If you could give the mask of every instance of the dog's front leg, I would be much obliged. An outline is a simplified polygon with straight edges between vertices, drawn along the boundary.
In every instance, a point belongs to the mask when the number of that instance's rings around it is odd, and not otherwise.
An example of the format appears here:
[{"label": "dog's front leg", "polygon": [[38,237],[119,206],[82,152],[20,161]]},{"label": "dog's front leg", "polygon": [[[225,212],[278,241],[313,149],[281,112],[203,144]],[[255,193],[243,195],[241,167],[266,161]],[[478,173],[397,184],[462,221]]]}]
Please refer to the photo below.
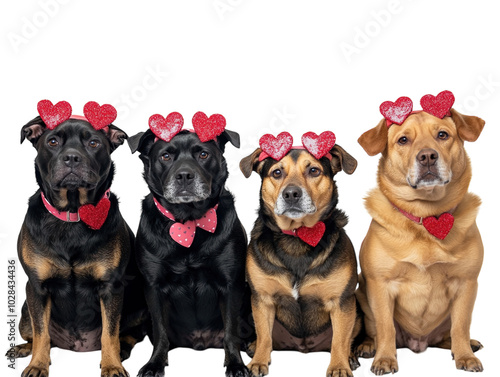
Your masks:
[{"label": "dog's front leg", "polygon": [[483,367],[481,361],[473,355],[470,343],[470,328],[472,313],[477,292],[477,280],[465,280],[458,292],[456,299],[453,301],[451,311],[451,348],[455,361],[457,369],[475,372],[483,371]]},{"label": "dog's front leg", "polygon": [[102,320],[101,353],[101,377],[112,377],[110,376],[126,377],[128,374],[122,365],[120,355],[119,328],[122,305],[123,305],[123,288],[102,291],[100,295],[100,304]]},{"label": "dog's front leg", "polygon": [[221,313],[224,324],[224,340],[225,360],[224,365],[226,368],[226,377],[244,377],[249,376],[249,372],[242,360],[240,350],[241,340],[239,334],[239,323],[240,315],[239,315],[242,303],[243,289],[236,289],[230,286],[220,300]]},{"label": "dog's front leg", "polygon": [[159,377],[164,376],[164,372],[165,368],[168,364],[168,353],[170,345],[167,334],[168,322],[168,306],[165,299],[158,291],[157,287],[150,286],[145,289],[146,295],[146,299],[151,316],[152,322],[153,340],[153,352],[150,359],[140,370],[137,377]]},{"label": "dog's front leg", "polygon": [[376,351],[374,360],[372,364],[371,370],[374,374],[379,375],[389,373],[394,373],[398,371],[398,367],[396,349],[396,332],[394,324],[394,298],[390,296],[388,286],[381,280],[367,278],[366,283],[367,297],[374,317],[376,330]]},{"label": "dog's front leg", "polygon": [[351,350],[352,335],[356,317],[356,303],[354,295],[349,299],[343,300],[341,305],[339,299],[332,300],[328,303],[329,307],[333,333],[331,348],[331,360],[327,372],[327,377],[339,377],[352,376],[352,372],[350,368],[349,361]]},{"label": "dog's front leg", "polygon": [[31,319],[33,331],[32,360],[22,374],[22,377],[36,376],[39,377],[47,377],[49,372],[50,358],[50,344],[49,325],[51,310],[51,300],[49,294],[41,290],[36,291],[32,284],[28,282],[26,290],[28,307]]},{"label": "dog's front leg", "polygon": [[255,294],[252,294],[252,311],[255,324],[257,340],[256,341],[256,348],[254,356],[248,367],[254,376],[268,375],[268,367],[271,361],[272,341],[272,334],[276,311],[276,309],[271,297],[262,297],[264,296],[255,297]]}]

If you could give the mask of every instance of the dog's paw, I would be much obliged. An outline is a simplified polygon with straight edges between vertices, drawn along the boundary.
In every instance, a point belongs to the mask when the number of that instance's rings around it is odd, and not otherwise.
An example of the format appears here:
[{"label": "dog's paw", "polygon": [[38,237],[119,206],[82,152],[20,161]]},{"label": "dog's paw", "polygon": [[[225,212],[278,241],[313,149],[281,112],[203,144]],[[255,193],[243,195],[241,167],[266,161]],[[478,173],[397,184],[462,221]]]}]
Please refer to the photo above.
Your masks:
[{"label": "dog's paw", "polygon": [[33,366],[30,364],[23,372],[21,376],[22,377],[48,377],[49,373],[48,367],[38,366]]},{"label": "dog's paw", "polygon": [[360,367],[360,363],[357,356],[353,353],[351,352],[350,356],[349,357],[349,365],[351,370],[353,371]]},{"label": "dog's paw", "polygon": [[9,358],[22,358],[31,355],[32,351],[32,343],[25,343],[13,347],[8,350],[5,356]]},{"label": "dog's paw", "polygon": [[473,352],[477,352],[479,350],[483,348],[483,346],[479,341],[472,339],[470,341],[471,348]]},{"label": "dog's paw", "polygon": [[253,358],[255,353],[256,347],[256,341],[250,342],[252,343],[247,344],[245,351],[250,358]]},{"label": "dog's paw", "polygon": [[129,377],[129,376],[128,372],[124,369],[122,365],[118,365],[101,366],[101,377]]},{"label": "dog's paw", "polygon": [[466,357],[462,357],[455,360],[457,370],[458,369],[473,372],[482,372],[483,368],[482,364],[480,360],[474,356],[464,356]]},{"label": "dog's paw", "polygon": [[391,373],[396,373],[398,370],[398,365],[397,361],[395,357],[381,357],[374,361],[371,367],[371,371],[376,375],[381,375]]},{"label": "dog's paw", "polygon": [[269,370],[269,365],[267,362],[266,364],[252,361],[247,367],[253,376],[258,377],[264,376],[268,374]]},{"label": "dog's paw", "polygon": [[250,373],[246,366],[242,364],[237,364],[233,365],[228,365],[226,368],[226,374],[225,372],[226,377],[250,377]]},{"label": "dog's paw", "polygon": [[165,373],[165,366],[154,363],[146,363],[139,371],[137,377],[163,377]]},{"label": "dog's paw", "polygon": [[355,355],[362,358],[372,358],[375,356],[376,350],[374,342],[372,339],[367,338],[357,347],[355,351]]},{"label": "dog's paw", "polygon": [[326,375],[328,377],[352,377],[353,375],[351,369],[348,367],[336,365],[330,365],[328,368]]}]

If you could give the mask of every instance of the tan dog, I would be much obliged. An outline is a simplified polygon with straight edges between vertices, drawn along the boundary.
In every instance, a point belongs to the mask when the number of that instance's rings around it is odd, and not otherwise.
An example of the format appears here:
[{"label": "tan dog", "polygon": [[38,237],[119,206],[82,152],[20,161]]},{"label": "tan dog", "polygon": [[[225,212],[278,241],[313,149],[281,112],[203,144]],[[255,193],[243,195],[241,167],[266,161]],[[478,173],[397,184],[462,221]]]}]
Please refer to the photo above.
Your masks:
[{"label": "tan dog", "polygon": [[483,260],[483,244],[475,221],[481,199],[467,191],[471,176],[470,160],[464,149],[464,141],[476,141],[484,126],[484,121],[476,117],[463,115],[451,108],[451,115],[441,119],[424,112],[410,115],[401,125],[392,125],[389,129],[384,118],[377,126],[363,134],[358,141],[369,155],[382,154],[378,170],[378,188],[371,191],[366,200],[366,207],[373,219],[360,251],[361,273],[359,277],[360,285],[356,293],[365,315],[367,338],[358,349],[358,355],[365,357],[375,356],[371,370],[378,375],[397,371],[396,348],[407,347],[416,352],[424,351],[429,346],[451,349],[457,368],[469,371],[483,371],[482,363],[472,353],[482,347],[480,343],[470,339],[469,331],[477,287],[477,280]]}]

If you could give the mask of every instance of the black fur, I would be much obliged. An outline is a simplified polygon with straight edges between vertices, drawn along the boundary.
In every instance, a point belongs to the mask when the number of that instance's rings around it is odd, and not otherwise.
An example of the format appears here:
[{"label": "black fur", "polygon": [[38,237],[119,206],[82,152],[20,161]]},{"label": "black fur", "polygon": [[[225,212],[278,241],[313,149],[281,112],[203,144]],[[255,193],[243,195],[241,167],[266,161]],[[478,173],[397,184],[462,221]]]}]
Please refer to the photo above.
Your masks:
[{"label": "black fur", "polygon": [[[138,265],[146,281],[146,296],[153,321],[152,341],[154,348],[150,361],[139,371],[139,376],[162,376],[168,361],[168,351],[176,347],[203,349],[211,347],[225,349],[226,376],[248,376],[248,371],[241,359],[240,348],[255,339],[251,320],[249,290],[245,282],[246,234],[236,214],[233,197],[224,187],[228,174],[223,152],[227,140],[239,147],[239,136],[234,132],[226,131],[214,141],[202,143],[194,133],[183,131],[177,135],[168,143],[161,140],[156,141],[150,130],[130,138],[129,143],[134,153],[137,149],[144,164],[144,177],[151,192],[143,201],[141,218],[136,241]],[[173,241],[169,234],[169,228],[174,222],[160,213],[153,202],[153,198],[174,215],[177,222],[201,218],[209,209],[217,205],[217,228],[213,234],[197,227],[194,241],[190,248],[186,248]],[[177,192],[197,191],[191,187],[196,183],[203,188],[202,194],[186,194],[184,201],[173,203],[166,199],[168,187]],[[182,184],[176,174],[187,166],[192,173],[192,184]],[[203,160],[200,156],[203,151],[209,156]],[[169,161],[164,161],[165,153],[168,153]]]}]

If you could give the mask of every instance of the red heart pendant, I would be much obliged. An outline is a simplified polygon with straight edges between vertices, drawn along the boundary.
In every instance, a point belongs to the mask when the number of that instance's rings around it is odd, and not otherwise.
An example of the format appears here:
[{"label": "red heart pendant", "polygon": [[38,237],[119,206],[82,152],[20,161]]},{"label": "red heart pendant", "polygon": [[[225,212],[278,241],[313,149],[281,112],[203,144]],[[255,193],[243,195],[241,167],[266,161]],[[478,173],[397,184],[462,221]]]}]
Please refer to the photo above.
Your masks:
[{"label": "red heart pendant", "polygon": [[276,160],[280,160],[289,152],[292,147],[293,143],[293,138],[290,133],[286,132],[282,132],[275,137],[270,134],[266,134],[261,137],[259,141],[259,145],[262,150],[265,154],[265,156],[262,152],[260,157],[259,155],[259,161],[269,156]]},{"label": "red heart pendant", "polygon": [[194,130],[199,137],[200,141],[204,142],[215,139],[218,136],[225,130],[226,122],[225,118],[219,114],[212,114],[209,118],[202,112],[197,112],[193,117],[192,121]]},{"label": "red heart pendant", "polygon": [[117,116],[117,111],[112,105],[106,104],[99,106],[98,102],[91,101],[84,106],[84,114],[87,120],[90,122],[94,129],[99,130],[111,124],[115,120]]},{"label": "red heart pendant", "polygon": [[297,229],[296,233],[299,238],[308,244],[314,247],[319,243],[324,234],[326,227],[324,222],[320,221],[313,226],[309,228],[304,226]]},{"label": "red heart pendant", "polygon": [[188,221],[183,224],[176,221],[170,228],[169,233],[171,237],[174,241],[187,248],[190,247],[194,240],[196,225],[195,221]]},{"label": "red heart pendant", "polygon": [[429,233],[438,238],[444,240],[453,227],[454,222],[454,218],[452,214],[448,213],[444,213],[437,219],[436,217],[432,216],[423,219],[422,224],[427,229]]},{"label": "red heart pendant", "polygon": [[151,130],[158,138],[163,140],[169,143],[173,137],[182,130],[184,122],[183,118],[181,114],[177,112],[173,112],[168,114],[166,118],[159,114],[152,115],[149,119],[149,126]]},{"label": "red heart pendant", "polygon": [[70,118],[72,111],[71,105],[65,101],[61,101],[54,105],[48,100],[42,100],[38,102],[37,109],[39,114],[46,125],[51,131],[58,125]]},{"label": "red heart pendant", "polygon": [[100,229],[106,220],[110,207],[110,200],[106,197],[102,198],[96,206],[89,204],[85,205],[81,207],[78,212],[80,216],[80,219],[92,229],[96,230]]},{"label": "red heart pendant", "polygon": [[383,116],[388,120],[394,123],[401,125],[410,114],[412,111],[413,104],[410,98],[406,97],[400,97],[395,102],[387,101],[383,102],[380,106],[380,111]]},{"label": "red heart pendant", "polygon": [[334,146],[336,141],[336,137],[334,133],[330,131],[324,131],[319,136],[313,132],[308,132],[303,135],[301,140],[303,145],[309,153],[313,155],[318,160],[326,155]]},{"label": "red heart pendant", "polygon": [[454,103],[455,98],[452,92],[446,90],[441,92],[435,97],[430,94],[423,96],[420,101],[423,111],[442,119],[449,111]]}]

